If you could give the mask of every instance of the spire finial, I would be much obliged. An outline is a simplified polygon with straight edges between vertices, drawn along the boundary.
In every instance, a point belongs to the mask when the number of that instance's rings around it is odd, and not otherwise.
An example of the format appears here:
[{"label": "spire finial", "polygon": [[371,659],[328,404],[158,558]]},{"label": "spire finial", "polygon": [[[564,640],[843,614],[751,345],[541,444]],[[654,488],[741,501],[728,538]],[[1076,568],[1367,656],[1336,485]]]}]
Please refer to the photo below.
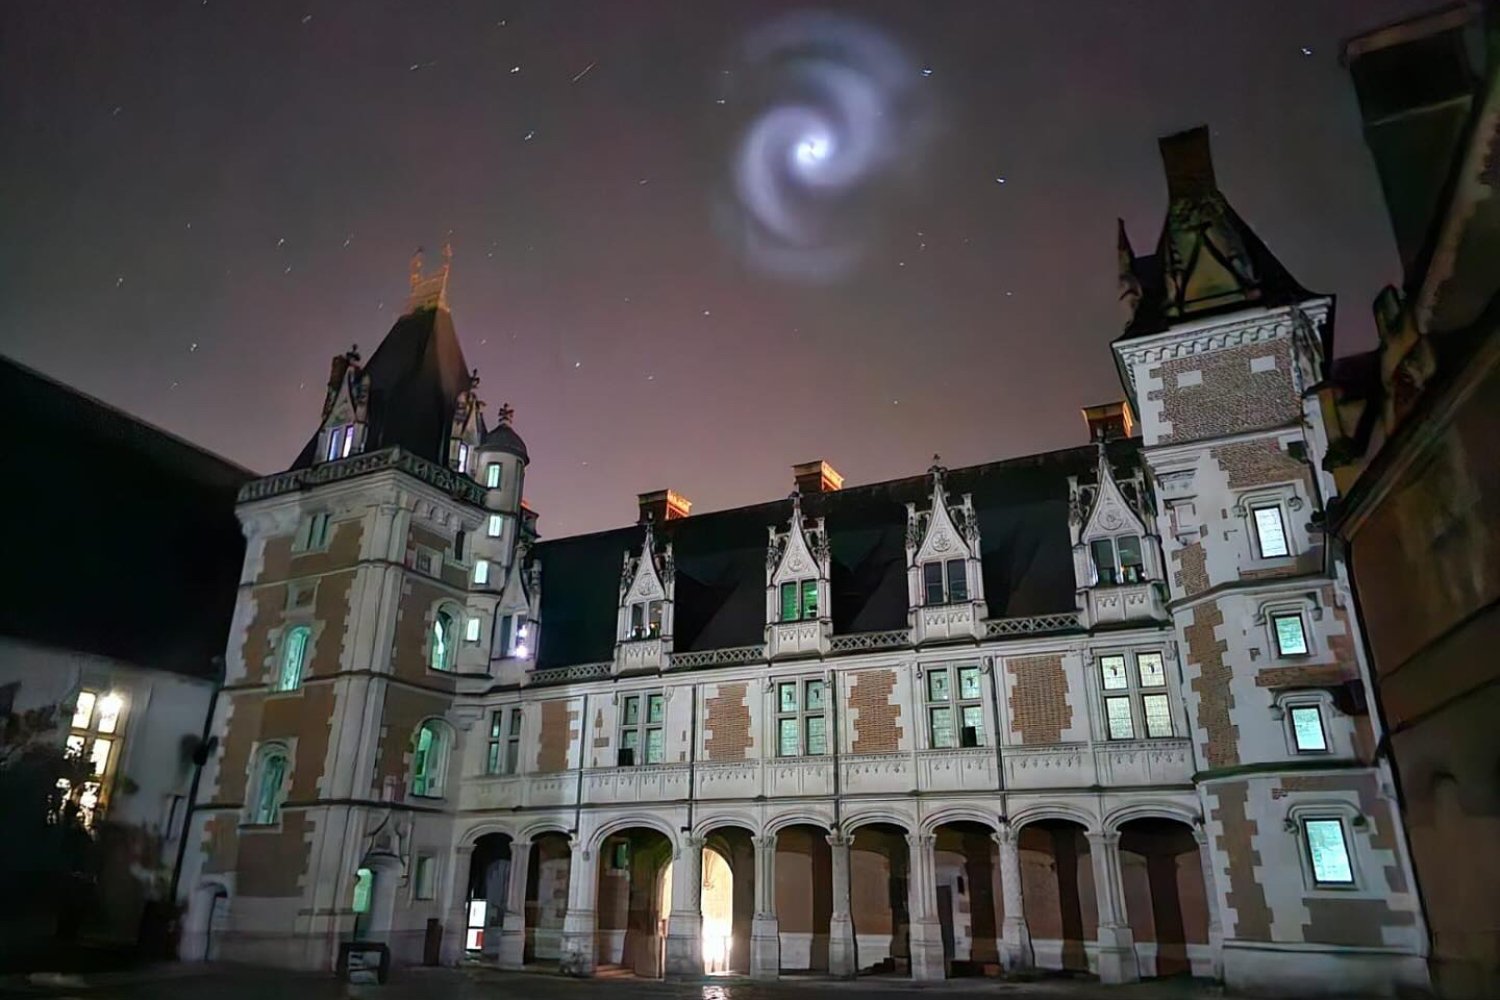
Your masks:
[{"label": "spire finial", "polygon": [[358,363],[361,359],[361,355],[357,343],[354,343],[346,353],[345,358],[351,363]]},{"label": "spire finial", "polygon": [[508,402],[502,404],[497,411],[497,419],[500,424],[510,424],[513,418],[514,410]]},{"label": "spire finial", "polygon": [[928,470],[935,480],[940,483],[947,470],[941,463],[941,459],[940,454],[934,452],[932,465]]}]

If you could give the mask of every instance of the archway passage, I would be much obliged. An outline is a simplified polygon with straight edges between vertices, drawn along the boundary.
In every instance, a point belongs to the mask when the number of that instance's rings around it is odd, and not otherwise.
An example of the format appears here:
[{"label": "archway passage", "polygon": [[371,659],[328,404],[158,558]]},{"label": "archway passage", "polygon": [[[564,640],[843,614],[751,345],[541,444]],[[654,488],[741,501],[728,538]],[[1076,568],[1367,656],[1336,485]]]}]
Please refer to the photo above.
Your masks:
[{"label": "archway passage", "polygon": [[1127,822],[1119,826],[1122,885],[1140,971],[1143,976],[1212,975],[1212,957],[1209,950],[1208,912],[1199,847],[1190,826],[1171,819],[1144,818]]},{"label": "archway passage", "polygon": [[910,975],[909,888],[910,862],[905,830],[892,824],[875,823],[857,827],[850,851],[850,909],[855,937],[856,967],[859,975],[884,974]]},{"label": "archway passage", "polygon": [[471,857],[466,893],[464,945],[467,955],[480,955],[489,960],[498,959],[509,880],[513,878],[511,840],[506,834],[492,833],[476,839]]},{"label": "archway passage", "polygon": [[564,920],[566,915],[572,857],[568,835],[558,832],[547,832],[536,835],[529,850],[525,910],[525,940],[522,959],[526,963],[555,963],[560,959]]},{"label": "archway passage", "polygon": [[780,949],[780,970],[828,972],[830,928],[832,909],[832,856],[825,828],[799,824],[782,828],[777,834],[775,861],[775,900]]},{"label": "archway passage", "polygon": [[1001,968],[1001,937],[1004,918],[997,843],[992,828],[976,822],[960,821],[939,825],[934,832],[934,868],[936,887],[936,909],[941,929],[945,965],[950,976],[997,975]]},{"label": "archway passage", "polygon": [[750,974],[750,944],[755,902],[755,850],[751,832],[736,825],[716,828],[707,835],[702,860],[701,908],[704,969],[709,974]]},{"label": "archway passage", "polygon": [[611,967],[645,977],[660,978],[664,968],[664,947],[671,896],[670,873],[673,854],[671,842],[660,832],[644,828],[630,828],[607,836],[600,844],[596,912],[596,965],[604,972]]},{"label": "archway passage", "polygon": [[1040,968],[1088,972],[1089,968],[1089,947],[1097,938],[1098,912],[1086,829],[1078,823],[1056,819],[1036,820],[1019,829],[1018,840],[1022,878],[1023,908],[1036,964]]}]

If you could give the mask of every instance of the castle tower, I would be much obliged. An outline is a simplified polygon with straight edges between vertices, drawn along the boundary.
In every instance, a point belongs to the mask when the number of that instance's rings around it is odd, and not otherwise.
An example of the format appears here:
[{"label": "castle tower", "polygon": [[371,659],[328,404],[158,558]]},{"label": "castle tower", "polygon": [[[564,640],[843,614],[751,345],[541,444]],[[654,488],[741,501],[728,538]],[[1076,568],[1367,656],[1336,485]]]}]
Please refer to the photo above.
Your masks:
[{"label": "castle tower", "polygon": [[1312,390],[1330,359],[1334,302],[1299,285],[1227,203],[1214,178],[1207,130],[1200,128],[1161,140],[1170,203],[1155,256],[1136,258],[1121,229],[1121,298],[1128,324],[1113,349],[1143,436],[1145,460],[1159,506],[1170,611],[1182,649],[1181,662],[1216,908],[1222,915],[1224,978],[1230,987],[1310,993],[1337,981],[1344,991],[1386,992],[1396,983],[1423,983],[1425,936],[1388,767],[1376,752],[1380,736],[1367,699],[1367,666],[1343,567],[1324,541],[1321,512],[1334,484],[1321,467],[1327,440]]},{"label": "castle tower", "polygon": [[[421,961],[428,920],[446,918],[467,876],[453,862],[450,848],[464,730],[478,718],[453,711],[455,695],[489,686],[492,650],[513,654],[515,645],[494,635],[507,584],[520,579],[515,553],[534,532],[520,502],[526,451],[504,408],[496,428],[486,428],[477,375],[465,362],[447,303],[448,253],[440,270],[427,276],[415,258],[407,307],[366,363],[356,348],[334,358],[320,423],[289,470],[247,483],[237,507],[248,546],[226,658],[226,679],[212,726],[216,747],[206,766],[193,822],[195,871],[184,872],[189,902],[182,954],[317,969],[332,968],[340,941],[384,941],[401,964]],[[449,934],[444,950],[456,955],[463,943]]]}]

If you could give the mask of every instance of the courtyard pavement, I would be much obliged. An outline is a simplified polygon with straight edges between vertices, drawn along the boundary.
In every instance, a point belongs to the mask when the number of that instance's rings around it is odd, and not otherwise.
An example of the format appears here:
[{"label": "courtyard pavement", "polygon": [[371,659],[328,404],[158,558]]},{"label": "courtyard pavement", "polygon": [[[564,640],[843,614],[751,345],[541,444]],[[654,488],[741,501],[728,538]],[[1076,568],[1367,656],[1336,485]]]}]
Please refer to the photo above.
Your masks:
[{"label": "courtyard pavement", "polygon": [[1046,978],[1029,981],[966,979],[917,984],[895,977],[869,977],[850,982],[811,978],[788,978],[776,983],[753,983],[747,980],[711,978],[696,982],[644,980],[621,976],[579,980],[546,973],[506,973],[484,968],[395,970],[385,986],[350,986],[325,975],[223,965],[183,965],[144,971],[71,978],[40,976],[0,979],[0,995],[58,1000],[314,1000],[802,1000],[819,997],[875,997],[886,1000],[939,995],[1017,998],[1148,1000],[1201,1000],[1226,996],[1218,985],[1182,979],[1106,987],[1087,979]]}]

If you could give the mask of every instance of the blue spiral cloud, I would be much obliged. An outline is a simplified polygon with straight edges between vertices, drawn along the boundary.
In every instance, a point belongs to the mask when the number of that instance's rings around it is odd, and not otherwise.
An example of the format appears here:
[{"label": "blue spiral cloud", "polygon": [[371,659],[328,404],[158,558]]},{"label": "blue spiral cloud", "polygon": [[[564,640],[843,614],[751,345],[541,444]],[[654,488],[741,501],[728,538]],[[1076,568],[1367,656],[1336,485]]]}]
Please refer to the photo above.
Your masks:
[{"label": "blue spiral cloud", "polygon": [[815,282],[834,281],[855,269],[865,254],[878,214],[878,192],[907,176],[920,160],[931,131],[922,71],[897,44],[879,30],[847,16],[801,11],[769,23],[751,34],[743,45],[740,75],[748,78],[753,105],[734,150],[725,216],[733,244],[752,265],[777,276]]}]

